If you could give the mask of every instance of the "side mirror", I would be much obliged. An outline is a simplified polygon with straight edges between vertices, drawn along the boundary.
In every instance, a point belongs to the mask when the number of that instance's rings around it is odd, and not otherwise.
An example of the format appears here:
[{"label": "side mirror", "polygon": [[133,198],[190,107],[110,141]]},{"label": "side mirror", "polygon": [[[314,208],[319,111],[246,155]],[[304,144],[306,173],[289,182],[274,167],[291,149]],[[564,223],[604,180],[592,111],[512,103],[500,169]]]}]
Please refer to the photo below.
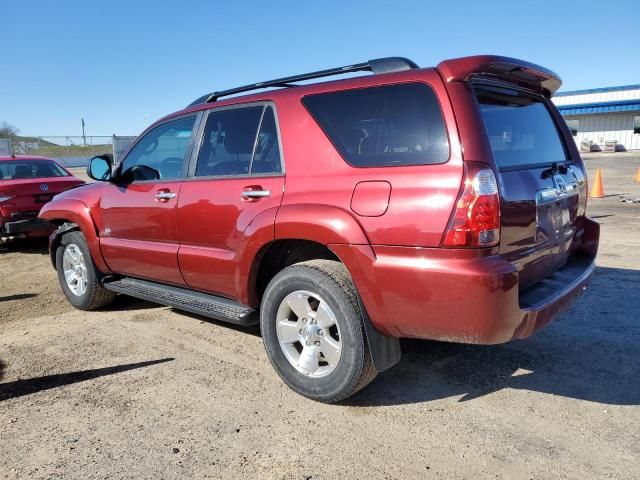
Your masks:
[{"label": "side mirror", "polygon": [[91,158],[87,167],[87,175],[91,178],[97,181],[110,181],[112,176],[111,170],[113,162],[113,156],[110,154],[105,154]]}]

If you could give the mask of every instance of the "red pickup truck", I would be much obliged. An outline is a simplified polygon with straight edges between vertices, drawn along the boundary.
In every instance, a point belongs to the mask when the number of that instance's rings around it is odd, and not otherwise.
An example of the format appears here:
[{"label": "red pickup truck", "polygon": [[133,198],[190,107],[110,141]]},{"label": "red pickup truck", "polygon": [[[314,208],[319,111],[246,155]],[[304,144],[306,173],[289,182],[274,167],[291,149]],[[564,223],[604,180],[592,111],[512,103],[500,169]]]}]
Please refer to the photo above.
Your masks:
[{"label": "red pickup truck", "polygon": [[[557,317],[579,296],[593,271],[599,236],[599,225],[586,216],[587,184],[585,168],[568,129],[550,99],[562,82],[553,71],[524,61],[498,56],[474,56],[443,61],[436,68],[421,68],[406,58],[386,58],[210,93],[152,125],[140,136],[116,166],[109,155],[93,158],[87,172],[99,182],[61,194],[43,208],[40,217],[60,226],[50,239],[51,256],[65,294],[74,307],[87,310],[106,306],[119,292],[245,326],[259,321],[267,354],[278,374],[296,392],[318,401],[335,402],[350,396],[400,359],[399,337],[409,337],[481,344],[494,344],[528,336]],[[373,74],[321,83],[298,84],[306,80],[367,70]]]}]

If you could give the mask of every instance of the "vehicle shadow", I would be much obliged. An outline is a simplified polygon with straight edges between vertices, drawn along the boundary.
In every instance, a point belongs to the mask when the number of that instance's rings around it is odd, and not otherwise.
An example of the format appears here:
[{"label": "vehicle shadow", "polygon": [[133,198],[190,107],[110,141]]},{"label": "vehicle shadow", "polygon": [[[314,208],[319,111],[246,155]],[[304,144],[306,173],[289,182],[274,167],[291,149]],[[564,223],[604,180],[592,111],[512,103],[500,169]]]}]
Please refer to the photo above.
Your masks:
[{"label": "vehicle shadow", "polygon": [[401,362],[390,370],[381,374],[373,383],[343,404],[357,406],[392,405],[418,403],[460,395],[459,401],[469,401],[506,388],[534,391],[572,398],[614,405],[640,405],[640,384],[636,380],[640,367],[640,296],[637,292],[640,281],[640,270],[599,267],[586,294],[570,310],[532,338],[502,345],[484,346],[452,344],[428,341],[406,340],[402,342],[403,356]]},{"label": "vehicle shadow", "polygon": [[48,255],[48,240],[45,236],[41,238],[17,239],[5,244],[0,244],[0,254],[17,252],[19,253]]},{"label": "vehicle shadow", "polygon": [[116,312],[121,311],[126,311],[143,310],[163,307],[162,305],[151,302],[126,295],[119,294],[115,298],[114,302],[106,307],[102,308],[102,311]]},{"label": "vehicle shadow", "polygon": [[259,324],[250,325],[248,326],[238,325],[207,317],[201,315],[172,308],[170,309],[178,314],[197,320],[214,325],[218,325],[222,327],[234,330],[241,334],[248,334],[257,337],[261,337],[260,327]]},{"label": "vehicle shadow", "polygon": [[4,372],[6,368],[6,364],[0,359],[0,380],[1,382],[4,377]]},{"label": "vehicle shadow", "polygon": [[102,368],[59,374],[50,375],[0,384],[0,402],[6,400],[31,394],[41,391],[85,381],[130,370],[141,368],[175,360],[172,358],[161,359],[134,363]]}]

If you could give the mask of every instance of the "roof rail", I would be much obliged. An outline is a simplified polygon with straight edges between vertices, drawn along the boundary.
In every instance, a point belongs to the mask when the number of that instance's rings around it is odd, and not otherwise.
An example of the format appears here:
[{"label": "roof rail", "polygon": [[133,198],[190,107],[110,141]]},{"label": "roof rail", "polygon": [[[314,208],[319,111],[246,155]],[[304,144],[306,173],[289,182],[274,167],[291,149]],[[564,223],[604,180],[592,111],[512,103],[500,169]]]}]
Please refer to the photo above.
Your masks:
[{"label": "roof rail", "polygon": [[412,69],[419,66],[407,58],[399,57],[387,57],[385,58],[373,59],[366,62],[307,73],[256,83],[221,91],[210,93],[198,98],[187,107],[205,103],[214,102],[221,97],[254,90],[272,87],[295,87],[290,82],[295,82],[343,74],[360,71],[370,71],[376,74],[395,72]]}]

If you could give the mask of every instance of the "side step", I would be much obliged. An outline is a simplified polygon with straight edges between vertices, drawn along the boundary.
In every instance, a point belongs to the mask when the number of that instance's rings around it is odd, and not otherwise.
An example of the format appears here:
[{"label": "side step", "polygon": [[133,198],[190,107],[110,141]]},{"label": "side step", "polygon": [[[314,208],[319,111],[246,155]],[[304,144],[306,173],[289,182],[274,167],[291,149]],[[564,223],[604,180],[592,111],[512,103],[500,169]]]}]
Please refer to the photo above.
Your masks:
[{"label": "side step", "polygon": [[104,287],[112,291],[152,302],[170,306],[175,308],[219,320],[245,326],[254,325],[259,322],[256,310],[229,299],[186,289],[134,278],[127,277],[119,279],[105,279],[103,283]]}]

